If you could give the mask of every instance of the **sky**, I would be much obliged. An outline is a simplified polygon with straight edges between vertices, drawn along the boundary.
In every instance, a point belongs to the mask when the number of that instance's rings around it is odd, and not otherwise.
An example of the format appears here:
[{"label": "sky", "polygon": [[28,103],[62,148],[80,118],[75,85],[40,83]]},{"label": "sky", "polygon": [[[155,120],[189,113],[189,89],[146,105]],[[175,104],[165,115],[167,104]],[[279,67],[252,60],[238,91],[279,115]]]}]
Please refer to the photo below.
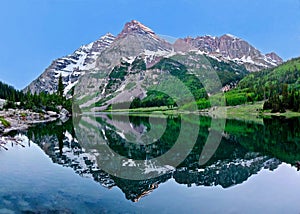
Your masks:
[{"label": "sky", "polygon": [[51,63],[55,59],[70,54],[82,45],[92,42],[108,32],[117,35],[122,29],[125,23],[134,19],[139,21],[159,34],[182,38],[188,36],[209,35],[218,36],[229,33],[246,40],[264,53],[275,52],[285,60],[295,57],[300,56],[300,0],[228,0],[224,1],[216,0],[154,0],[148,1],[134,0],[12,0],[0,0],[0,81],[7,83],[18,89],[22,89],[41,74]]}]

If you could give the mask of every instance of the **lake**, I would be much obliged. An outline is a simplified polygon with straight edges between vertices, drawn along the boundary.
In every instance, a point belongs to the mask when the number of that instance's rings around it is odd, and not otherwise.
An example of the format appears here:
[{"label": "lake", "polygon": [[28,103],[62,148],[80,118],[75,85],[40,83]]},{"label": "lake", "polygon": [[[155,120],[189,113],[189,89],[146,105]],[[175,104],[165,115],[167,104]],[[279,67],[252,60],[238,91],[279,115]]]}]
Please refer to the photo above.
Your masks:
[{"label": "lake", "polygon": [[83,116],[63,123],[59,122],[38,125],[26,131],[12,134],[22,140],[22,145],[7,143],[7,150],[0,148],[0,213],[202,213],[300,213],[300,172],[296,162],[300,160],[300,118],[288,119],[277,117],[252,121],[224,120],[202,116],[198,119],[192,115],[147,115],[98,114]]}]

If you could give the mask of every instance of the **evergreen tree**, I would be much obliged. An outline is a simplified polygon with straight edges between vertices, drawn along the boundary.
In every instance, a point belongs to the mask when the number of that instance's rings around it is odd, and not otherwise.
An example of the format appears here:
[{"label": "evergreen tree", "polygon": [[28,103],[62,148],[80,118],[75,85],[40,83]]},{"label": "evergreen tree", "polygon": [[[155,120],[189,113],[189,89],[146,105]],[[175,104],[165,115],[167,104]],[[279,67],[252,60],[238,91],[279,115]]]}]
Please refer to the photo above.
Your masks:
[{"label": "evergreen tree", "polygon": [[287,109],[288,107],[289,109],[289,99],[288,88],[288,84],[283,84],[282,87],[282,99],[283,107]]},{"label": "evergreen tree", "polygon": [[58,88],[57,92],[58,96],[61,96],[59,97],[63,98],[64,88],[62,77],[61,73],[58,80]]}]

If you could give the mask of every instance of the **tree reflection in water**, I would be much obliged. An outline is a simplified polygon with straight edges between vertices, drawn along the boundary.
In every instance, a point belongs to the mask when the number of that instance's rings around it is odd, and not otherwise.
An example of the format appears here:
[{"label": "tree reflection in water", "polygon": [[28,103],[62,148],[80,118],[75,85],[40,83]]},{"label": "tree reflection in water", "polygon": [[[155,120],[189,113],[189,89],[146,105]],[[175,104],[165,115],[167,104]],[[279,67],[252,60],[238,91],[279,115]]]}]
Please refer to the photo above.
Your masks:
[{"label": "tree reflection in water", "polygon": [[[137,201],[157,188],[161,184],[172,178],[179,184],[202,186],[214,186],[219,185],[225,188],[243,183],[251,176],[258,173],[262,169],[274,170],[283,162],[297,166],[300,156],[300,118],[285,119],[281,118],[264,119],[262,123],[258,123],[233,120],[227,120],[225,130],[222,134],[222,141],[213,157],[203,166],[199,166],[199,158],[209,132],[211,119],[207,117],[200,117],[198,138],[188,156],[175,168],[169,168],[159,169],[158,176],[154,178],[143,180],[130,180],[111,175],[104,171],[101,166],[101,159],[106,158],[105,150],[107,146],[118,154],[133,160],[132,162],[125,164],[133,164],[135,160],[148,160],[162,155],[172,148],[180,130],[182,118],[178,116],[166,118],[166,127],[163,131],[159,117],[156,122],[149,124],[149,117],[131,116],[130,122],[124,123],[122,116],[112,117],[108,115],[100,115],[93,120],[89,117],[80,119],[74,128],[72,120],[62,124],[54,123],[39,125],[29,129],[27,135],[31,140],[40,146],[53,162],[72,168],[77,173],[82,176],[91,178],[108,188],[117,187],[121,189],[128,200]],[[153,130],[161,136],[143,136],[143,133],[147,133]],[[83,130],[80,142],[75,129],[79,127]],[[147,173],[152,173],[151,170],[158,170],[157,168],[149,168]],[[153,142],[143,145],[142,141]],[[95,137],[95,133],[101,134]],[[195,121],[188,121],[194,124]],[[138,142],[133,142],[136,138]],[[93,141],[90,139],[98,139]]]}]

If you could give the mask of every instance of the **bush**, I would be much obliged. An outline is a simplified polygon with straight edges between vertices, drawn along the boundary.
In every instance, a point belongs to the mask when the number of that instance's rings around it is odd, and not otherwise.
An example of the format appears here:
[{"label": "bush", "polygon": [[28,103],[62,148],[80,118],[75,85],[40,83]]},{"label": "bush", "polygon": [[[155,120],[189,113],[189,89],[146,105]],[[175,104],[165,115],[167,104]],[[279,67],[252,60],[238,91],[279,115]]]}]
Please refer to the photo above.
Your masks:
[{"label": "bush", "polygon": [[231,93],[227,93],[225,94],[226,100],[226,104],[229,106],[234,106],[244,104],[247,102],[247,97],[246,93],[235,93],[237,94]]},{"label": "bush", "polygon": [[6,120],[2,117],[0,117],[0,121],[3,125],[6,129],[7,128],[11,126],[10,122]]}]

